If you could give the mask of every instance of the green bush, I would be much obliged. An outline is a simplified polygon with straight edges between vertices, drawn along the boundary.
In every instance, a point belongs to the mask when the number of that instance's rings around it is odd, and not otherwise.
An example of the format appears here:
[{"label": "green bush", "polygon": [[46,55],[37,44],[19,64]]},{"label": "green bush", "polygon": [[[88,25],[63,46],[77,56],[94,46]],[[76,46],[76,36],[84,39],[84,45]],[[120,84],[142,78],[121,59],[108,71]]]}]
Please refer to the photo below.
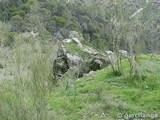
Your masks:
[{"label": "green bush", "polygon": [[90,35],[88,34],[83,34],[84,39],[88,41],[90,41]]},{"label": "green bush", "polygon": [[48,9],[46,10],[50,10],[52,14],[53,16],[56,10],[57,6],[57,5],[56,1],[53,2],[52,0],[52,2],[46,1],[42,7]]},{"label": "green bush", "polygon": [[87,8],[83,8],[82,7],[78,8],[80,14],[83,15],[88,15],[89,14],[89,10],[88,12]]},{"label": "green bush", "polygon": [[29,13],[30,11],[30,4],[26,3],[27,4],[23,4],[20,8],[22,10],[26,13]]},{"label": "green bush", "polygon": [[42,22],[48,21],[51,17],[51,11],[45,8],[43,8],[38,12],[39,18]]},{"label": "green bush", "polygon": [[13,6],[8,8],[7,7],[6,11],[11,13],[11,15],[14,11],[15,12],[19,10],[18,7]]},{"label": "green bush", "polygon": [[0,1],[0,11],[4,11],[9,5],[9,4],[3,1]]},{"label": "green bush", "polygon": [[9,12],[4,11],[0,13],[0,20],[5,21],[6,21],[10,18],[10,14],[7,13]]},{"label": "green bush", "polygon": [[92,33],[93,33],[97,31],[97,29],[94,23],[90,23],[88,24],[89,32]]},{"label": "green bush", "polygon": [[0,1],[0,12],[1,10],[0,15],[0,20],[4,21],[8,20],[7,21],[11,19],[11,17],[15,16],[16,15],[21,15],[19,16],[23,17],[26,15],[24,14],[30,12],[30,5],[34,3],[32,2],[35,2],[35,0],[11,0],[7,1],[7,0],[5,1]]},{"label": "green bush", "polygon": [[59,27],[66,27],[67,26],[69,22],[66,18],[59,16],[55,16],[51,19],[54,20],[56,22],[56,26]]},{"label": "green bush", "polygon": [[23,17],[25,16],[25,12],[22,10],[18,10],[20,11],[16,11],[12,13],[12,16],[16,16],[17,15]]},{"label": "green bush", "polygon": [[24,23],[23,18],[21,16],[17,15],[15,17],[14,15],[11,19],[11,26],[12,24],[11,31],[14,32],[23,32],[24,30],[24,25],[23,27]]},{"label": "green bush", "polygon": [[32,4],[36,1],[34,0],[28,0],[29,5],[30,4]]},{"label": "green bush", "polygon": [[7,34],[7,38],[3,43],[5,47],[10,46],[10,47],[14,44],[15,40],[14,36],[15,38],[15,33],[14,32],[10,32]]},{"label": "green bush", "polygon": [[72,22],[66,27],[71,30],[80,31],[81,26],[80,25],[78,22]]},{"label": "green bush", "polygon": [[87,16],[83,16],[80,18],[82,21],[83,22],[90,23],[91,21],[91,19]]}]

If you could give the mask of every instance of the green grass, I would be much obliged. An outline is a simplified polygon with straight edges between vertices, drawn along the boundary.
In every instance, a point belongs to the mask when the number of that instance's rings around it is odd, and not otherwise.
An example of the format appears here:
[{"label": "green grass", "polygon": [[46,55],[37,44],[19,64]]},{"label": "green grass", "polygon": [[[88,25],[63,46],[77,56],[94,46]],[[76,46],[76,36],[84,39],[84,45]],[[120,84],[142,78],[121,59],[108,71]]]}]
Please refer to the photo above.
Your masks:
[{"label": "green grass", "polygon": [[[57,111],[56,115],[65,120],[73,119],[77,120],[78,119],[91,119],[95,120],[99,119],[106,120],[117,119],[117,114],[122,113],[123,115],[127,114],[139,114],[143,113],[150,114],[158,114],[160,111],[160,104],[159,106],[160,98],[160,93],[159,95],[160,86],[159,88],[160,83],[159,76],[158,72],[153,74],[149,72],[144,72],[146,77],[145,81],[141,80],[133,80],[123,76],[117,77],[113,76],[112,72],[110,68],[106,68],[96,72],[92,75],[85,77],[81,78],[80,80],[76,82],[75,86],[72,87],[66,90],[61,85],[51,96],[49,102],[52,107],[53,111]],[[145,61],[149,61],[154,63],[154,69],[159,71],[159,65],[160,61],[149,60],[149,56],[145,55],[141,55],[146,59],[140,59],[141,66],[144,67]],[[63,80],[58,84],[65,84]],[[126,62],[124,62],[124,66],[128,66]],[[146,69],[151,69],[150,67]]]}]

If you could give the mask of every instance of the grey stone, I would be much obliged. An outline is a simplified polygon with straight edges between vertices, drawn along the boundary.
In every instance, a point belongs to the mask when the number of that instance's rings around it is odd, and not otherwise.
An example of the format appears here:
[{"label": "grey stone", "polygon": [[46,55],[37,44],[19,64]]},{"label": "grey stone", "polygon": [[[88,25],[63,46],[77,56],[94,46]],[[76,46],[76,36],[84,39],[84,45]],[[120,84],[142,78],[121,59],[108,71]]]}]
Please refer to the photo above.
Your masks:
[{"label": "grey stone", "polygon": [[91,48],[86,48],[82,51],[85,52],[91,55],[97,55],[99,53]]},{"label": "grey stone", "polygon": [[115,53],[111,52],[113,51],[107,50],[104,52],[108,55],[113,55]]},{"label": "grey stone", "polygon": [[119,54],[125,57],[128,57],[128,52],[124,50],[119,50],[119,52],[118,50]]},{"label": "grey stone", "polygon": [[67,59],[70,67],[71,66],[76,66],[80,64],[81,61],[82,63],[82,59],[76,55],[74,55],[67,53]]}]

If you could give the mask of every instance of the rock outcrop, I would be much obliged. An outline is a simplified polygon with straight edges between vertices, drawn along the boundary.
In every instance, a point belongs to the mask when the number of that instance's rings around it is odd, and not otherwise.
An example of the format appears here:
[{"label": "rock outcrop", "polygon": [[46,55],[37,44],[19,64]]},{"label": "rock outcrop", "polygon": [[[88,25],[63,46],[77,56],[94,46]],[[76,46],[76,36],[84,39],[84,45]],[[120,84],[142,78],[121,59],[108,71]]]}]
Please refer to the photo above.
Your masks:
[{"label": "rock outcrop", "polygon": [[[107,50],[109,51],[100,52],[95,49],[94,48],[83,44],[83,38],[79,37],[77,32],[72,31],[69,36],[69,38],[63,39],[58,51],[57,52],[57,57],[55,61],[53,66],[54,76],[55,80],[57,80],[64,76],[66,72],[73,69],[76,74],[76,76],[81,77],[85,74],[89,73],[90,71],[94,71],[99,70],[103,68],[108,66],[108,65],[112,64],[112,65],[117,63],[117,59],[116,54],[115,54],[111,51]],[[118,51],[120,55],[126,57],[128,56],[128,52],[124,50],[120,50]],[[75,45],[71,44],[72,42],[76,43]]]},{"label": "rock outcrop", "polygon": [[83,48],[79,46],[78,45],[79,43],[77,42],[77,47],[81,48],[81,51],[85,53],[86,54],[87,52],[87,57],[83,57],[83,58],[78,55],[78,53],[70,52],[69,53],[65,47],[65,44],[67,44],[71,42],[76,42],[72,39],[66,39],[64,40],[63,41],[63,45],[60,46],[58,51],[57,52],[57,57],[55,61],[54,62],[53,68],[54,74],[54,79],[57,80],[61,78],[69,69],[77,69],[78,67],[78,71],[75,76],[82,77],[84,73],[85,74],[89,73],[90,71],[94,71],[99,70],[109,65],[109,60],[105,58],[106,57],[102,55],[92,48],[88,46],[87,48]]},{"label": "rock outcrop", "polygon": [[99,53],[91,48],[86,48],[84,49],[83,50],[83,51],[91,55],[97,55]]},{"label": "rock outcrop", "polygon": [[68,71],[69,67],[68,59],[66,54],[62,48],[60,48],[57,52],[57,57],[54,61],[53,66],[53,71],[54,79],[57,80],[59,79]]},{"label": "rock outcrop", "polygon": [[74,54],[73,55],[68,53],[67,53],[67,60],[70,67],[75,66],[77,66],[82,62],[84,61],[78,56]]}]

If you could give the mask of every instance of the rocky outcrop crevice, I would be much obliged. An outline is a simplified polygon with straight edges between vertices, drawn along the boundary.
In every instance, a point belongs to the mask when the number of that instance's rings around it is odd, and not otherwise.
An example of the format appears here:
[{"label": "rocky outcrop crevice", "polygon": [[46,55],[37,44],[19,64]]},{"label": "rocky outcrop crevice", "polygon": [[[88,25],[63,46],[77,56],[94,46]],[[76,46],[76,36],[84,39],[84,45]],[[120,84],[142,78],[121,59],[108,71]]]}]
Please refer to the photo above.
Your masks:
[{"label": "rocky outcrop crevice", "polygon": [[[64,40],[63,41],[59,47],[58,46],[57,56],[53,63],[53,65],[54,79],[57,80],[63,77],[68,70],[69,72],[69,69],[78,69],[78,73],[77,71],[76,76],[81,77],[85,74],[89,73],[90,71],[94,71],[99,70],[109,65],[109,60],[103,55],[99,53],[95,50],[92,48],[88,46],[84,48],[83,49],[83,45],[79,39],[78,41],[78,38],[71,39],[73,38],[69,38]],[[77,43],[77,46],[74,46],[80,48],[81,52],[84,52],[82,53],[87,54],[87,57],[83,57],[79,55],[79,54],[74,51],[72,52],[68,52],[68,51],[65,47],[65,45],[70,43],[73,42]]]}]

